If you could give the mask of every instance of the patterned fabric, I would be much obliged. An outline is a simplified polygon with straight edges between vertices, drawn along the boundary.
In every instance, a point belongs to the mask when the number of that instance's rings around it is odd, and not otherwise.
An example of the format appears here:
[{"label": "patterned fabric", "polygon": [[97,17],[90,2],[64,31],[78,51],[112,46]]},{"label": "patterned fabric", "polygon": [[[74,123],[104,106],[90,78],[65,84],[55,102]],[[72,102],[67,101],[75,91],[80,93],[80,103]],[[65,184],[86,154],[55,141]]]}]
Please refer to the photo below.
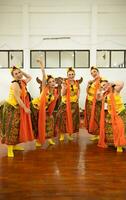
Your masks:
[{"label": "patterned fabric", "polygon": [[[99,121],[100,123],[100,116],[101,106],[101,102],[100,101],[96,101],[95,110],[95,131],[94,132],[90,132],[90,134],[95,135],[99,135],[99,130],[100,126]],[[92,106],[93,102],[88,100],[86,100],[86,107],[85,107],[87,115],[86,114],[87,122],[87,127],[86,127],[89,133],[89,126],[91,115]]]},{"label": "patterned fabric", "polygon": [[5,102],[3,106],[1,107],[0,108],[0,125],[1,130],[0,135],[1,139],[1,143],[4,143],[10,145],[14,145],[20,142],[19,140],[19,136],[20,120],[20,111],[19,107],[16,108],[6,102]]},{"label": "patterned fabric", "polygon": [[[108,146],[114,146],[113,131],[112,126],[111,115],[108,113],[107,112],[105,119],[105,141]],[[124,109],[119,115],[123,121],[125,126],[125,137],[126,135],[126,109]]]},{"label": "patterned fabric", "polygon": [[[33,104],[31,102],[31,116],[32,124],[34,135],[34,136],[37,140],[38,136],[38,122],[39,110],[35,108]],[[53,115],[50,116],[47,111],[46,114],[46,138],[49,138],[54,137],[54,119]]]},{"label": "patterned fabric", "polygon": [[31,102],[30,106],[31,114],[32,128],[33,128],[34,136],[36,139],[38,136],[38,121],[39,111],[35,105],[37,104],[32,105],[34,104]]},{"label": "patterned fabric", "polygon": [[[56,115],[55,130],[57,135],[61,133],[64,134],[62,133],[67,133],[66,127],[67,127],[66,125],[67,121],[66,106],[67,105],[62,103],[59,108]],[[73,124],[73,133],[79,132],[79,120],[80,122],[79,115],[79,107],[78,103],[73,103],[75,102],[71,103],[72,116]]]}]

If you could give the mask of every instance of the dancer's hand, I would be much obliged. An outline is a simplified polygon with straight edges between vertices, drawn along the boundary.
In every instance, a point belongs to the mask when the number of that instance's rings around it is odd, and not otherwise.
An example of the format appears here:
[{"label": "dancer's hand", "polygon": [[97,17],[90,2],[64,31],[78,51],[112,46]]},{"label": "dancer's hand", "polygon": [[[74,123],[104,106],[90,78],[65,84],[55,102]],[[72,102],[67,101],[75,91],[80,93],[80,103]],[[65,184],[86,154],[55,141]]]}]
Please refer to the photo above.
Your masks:
[{"label": "dancer's hand", "polygon": [[28,108],[26,108],[24,109],[27,114],[30,114],[31,112],[32,111]]},{"label": "dancer's hand", "polygon": [[36,62],[40,64],[41,69],[44,69],[44,65],[42,60],[38,58],[36,61]]}]

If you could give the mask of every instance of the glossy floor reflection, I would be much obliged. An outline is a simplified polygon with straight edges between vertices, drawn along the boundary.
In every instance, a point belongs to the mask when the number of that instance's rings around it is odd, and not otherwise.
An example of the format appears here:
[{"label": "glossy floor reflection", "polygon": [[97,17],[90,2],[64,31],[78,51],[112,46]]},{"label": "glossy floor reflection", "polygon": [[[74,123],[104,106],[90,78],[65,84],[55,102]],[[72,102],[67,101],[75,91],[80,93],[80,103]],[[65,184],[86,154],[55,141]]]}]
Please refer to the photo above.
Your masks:
[{"label": "glossy floor reflection", "polygon": [[15,151],[15,158],[7,158],[7,152],[6,145],[0,145],[0,200],[70,200],[121,200],[126,199],[126,152],[120,153],[116,153],[115,148],[105,149],[101,149],[94,143],[89,140],[89,136],[84,129],[81,129],[79,134],[74,136],[74,141],[70,142],[67,141],[60,143],[57,140],[55,146],[49,146],[46,143],[43,148],[39,148],[35,149],[34,143],[28,143],[24,145],[25,151],[23,152]]}]

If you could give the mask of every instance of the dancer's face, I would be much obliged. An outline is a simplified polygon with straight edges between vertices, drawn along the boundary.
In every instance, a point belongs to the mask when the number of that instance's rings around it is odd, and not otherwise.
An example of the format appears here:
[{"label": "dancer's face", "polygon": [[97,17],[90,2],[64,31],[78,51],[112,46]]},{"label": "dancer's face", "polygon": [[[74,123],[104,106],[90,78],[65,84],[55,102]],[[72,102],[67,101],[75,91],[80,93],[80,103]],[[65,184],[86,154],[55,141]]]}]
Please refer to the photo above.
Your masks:
[{"label": "dancer's face", "polygon": [[99,72],[95,69],[92,69],[91,72],[91,74],[93,78],[97,78],[99,76]]},{"label": "dancer's face", "polygon": [[56,84],[55,79],[54,78],[50,78],[48,82],[48,86],[51,88],[54,88]]},{"label": "dancer's face", "polygon": [[20,69],[15,69],[13,72],[13,77],[17,80],[21,80],[23,76],[23,75]]},{"label": "dancer's face", "polygon": [[107,91],[110,87],[110,86],[109,82],[103,81],[101,84],[101,88],[105,91]]},{"label": "dancer's face", "polygon": [[74,80],[75,76],[75,72],[73,71],[69,71],[67,74],[68,79],[70,80]]}]

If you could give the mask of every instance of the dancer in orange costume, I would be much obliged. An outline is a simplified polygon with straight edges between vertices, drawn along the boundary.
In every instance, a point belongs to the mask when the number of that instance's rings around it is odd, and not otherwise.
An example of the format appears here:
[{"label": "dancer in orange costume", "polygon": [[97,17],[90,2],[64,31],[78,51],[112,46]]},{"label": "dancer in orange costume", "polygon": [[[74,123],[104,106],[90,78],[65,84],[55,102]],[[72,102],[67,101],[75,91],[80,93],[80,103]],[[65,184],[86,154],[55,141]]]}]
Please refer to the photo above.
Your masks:
[{"label": "dancer in orange costume", "polygon": [[30,114],[30,105],[29,96],[26,87],[27,83],[31,80],[31,76],[27,74],[17,67],[13,66],[11,69],[11,73],[14,79],[11,84],[9,96],[5,102],[2,106],[1,113],[0,113],[2,117],[0,121],[1,125],[1,133],[0,135],[1,139],[1,143],[4,143],[8,145],[8,157],[14,157],[13,149],[14,150],[25,150],[21,147],[16,145],[19,143],[24,142],[31,141],[34,139],[33,135],[31,119]]},{"label": "dancer in orange costume", "polygon": [[93,80],[89,81],[87,87],[87,95],[85,104],[84,119],[84,123],[86,128],[90,134],[92,134],[91,140],[98,140],[99,136],[99,123],[100,117],[101,105],[101,101],[97,100],[97,93],[100,87],[100,81],[102,78],[101,79],[99,71],[97,67],[92,66],[90,71],[93,78]]},{"label": "dancer in orange costume", "polygon": [[79,81],[75,80],[75,73],[74,69],[70,67],[67,72],[67,79],[64,79],[62,86],[61,94],[62,96],[61,103],[57,112],[56,119],[56,131],[59,136],[60,141],[64,140],[64,134],[67,134],[68,139],[71,140],[73,139],[71,135],[74,133],[79,132],[79,94],[80,92]]},{"label": "dancer in orange costume", "polygon": [[[109,146],[109,145],[113,145],[117,148],[117,152],[122,152],[123,150],[122,146],[123,147],[126,146],[126,109],[124,105],[123,101],[120,95],[120,91],[122,90],[124,83],[120,81],[113,83],[112,84],[107,81],[103,80],[102,82],[101,80],[101,89],[102,87],[101,94],[102,104],[100,126],[100,136],[98,146],[103,147],[103,148]],[[105,114],[104,108],[104,104],[107,103],[107,114]]]},{"label": "dancer in orange costume", "polygon": [[55,143],[53,139],[54,137],[54,118],[53,114],[58,98],[58,91],[56,87],[55,79],[50,75],[49,74],[46,79],[46,76],[44,66],[42,61],[38,59],[37,61],[40,65],[42,73],[43,78],[42,85],[42,91],[39,98],[36,98],[32,100],[32,122],[35,134],[36,142],[36,146],[40,146],[44,143],[47,138],[49,143],[49,144],[54,145]]}]

